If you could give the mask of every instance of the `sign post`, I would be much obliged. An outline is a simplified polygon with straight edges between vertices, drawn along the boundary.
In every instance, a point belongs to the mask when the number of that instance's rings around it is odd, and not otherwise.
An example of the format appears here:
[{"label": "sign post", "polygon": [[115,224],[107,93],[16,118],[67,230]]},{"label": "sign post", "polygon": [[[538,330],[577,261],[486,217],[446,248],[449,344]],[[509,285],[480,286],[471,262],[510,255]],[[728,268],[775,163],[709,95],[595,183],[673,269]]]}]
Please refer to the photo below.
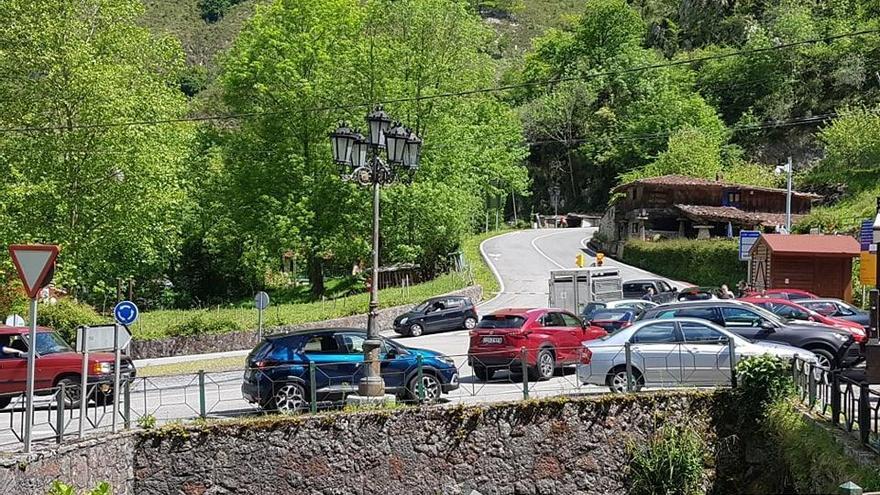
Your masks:
[{"label": "sign post", "polygon": [[[869,339],[865,349],[866,370],[865,375],[866,381],[871,384],[880,384],[880,343],[878,343],[878,327],[880,327],[880,304],[878,304],[878,289],[877,285],[880,281],[876,275],[880,275],[880,263],[875,263],[875,288],[870,291],[871,310],[870,315],[870,326],[867,331]],[[871,225],[871,242],[867,248],[876,258],[878,251],[877,247],[880,242],[880,198],[877,198],[877,214]],[[863,223],[863,228],[860,234],[860,241],[864,244],[865,231],[867,226]]]},{"label": "sign post", "polygon": [[34,404],[34,386],[36,350],[37,304],[37,297],[40,290],[50,282],[54,273],[54,263],[58,253],[58,247],[53,245],[10,245],[8,249],[13,262],[27,294],[30,299],[30,319],[28,343],[28,353],[26,383],[26,414],[24,424],[24,453],[31,451]]},{"label": "sign post", "polygon": [[263,335],[263,313],[265,309],[269,306],[270,300],[269,295],[263,291],[259,291],[255,296],[255,305],[258,311],[258,341],[262,341]]},{"label": "sign post", "polygon": [[[114,316],[115,322],[113,334],[113,347],[115,355],[114,362],[113,408],[112,431],[115,434],[118,430],[117,426],[119,414],[120,386],[121,358],[120,353],[123,346],[120,340],[121,326],[127,327],[135,322],[139,315],[139,310],[133,302],[125,300],[118,303],[114,308]],[[124,345],[128,345],[127,341]]]}]

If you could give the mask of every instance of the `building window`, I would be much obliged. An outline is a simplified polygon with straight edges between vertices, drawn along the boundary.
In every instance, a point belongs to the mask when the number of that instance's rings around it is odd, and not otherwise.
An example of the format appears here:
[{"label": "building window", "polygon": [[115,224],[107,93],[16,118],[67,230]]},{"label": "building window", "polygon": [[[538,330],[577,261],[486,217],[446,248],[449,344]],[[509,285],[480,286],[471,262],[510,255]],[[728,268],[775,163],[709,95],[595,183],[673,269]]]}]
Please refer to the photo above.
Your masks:
[{"label": "building window", "polygon": [[741,200],[741,193],[738,191],[728,191],[725,193],[724,204],[726,206],[735,206],[739,204]]}]

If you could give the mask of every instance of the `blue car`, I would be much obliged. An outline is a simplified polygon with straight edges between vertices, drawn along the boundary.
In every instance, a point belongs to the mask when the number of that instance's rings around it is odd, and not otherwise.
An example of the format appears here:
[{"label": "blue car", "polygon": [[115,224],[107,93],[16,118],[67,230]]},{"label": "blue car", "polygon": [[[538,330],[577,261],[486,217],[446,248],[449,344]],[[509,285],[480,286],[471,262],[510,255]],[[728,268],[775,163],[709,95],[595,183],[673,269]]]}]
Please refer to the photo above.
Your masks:
[{"label": "blue car", "polygon": [[[310,370],[310,363],[314,363],[315,400],[320,404],[332,403],[357,390],[357,385],[364,375],[363,345],[367,337],[366,330],[346,328],[305,330],[266,338],[255,347],[247,357],[242,392],[246,401],[257,404],[264,409],[291,412],[308,408],[312,398]],[[435,351],[411,348],[383,338],[380,350],[381,372],[387,392],[407,401],[418,397],[418,356],[422,358],[422,383],[425,401],[437,401],[442,394],[458,388],[458,372],[453,360]]]}]

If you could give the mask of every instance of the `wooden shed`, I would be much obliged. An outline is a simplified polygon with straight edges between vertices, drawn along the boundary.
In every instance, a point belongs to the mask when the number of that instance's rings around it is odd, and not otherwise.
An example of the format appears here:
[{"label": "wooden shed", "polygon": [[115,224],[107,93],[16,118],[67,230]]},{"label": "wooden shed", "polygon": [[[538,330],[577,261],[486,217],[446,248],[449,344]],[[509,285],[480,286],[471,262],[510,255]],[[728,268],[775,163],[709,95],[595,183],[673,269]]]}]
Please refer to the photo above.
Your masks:
[{"label": "wooden shed", "polygon": [[860,252],[859,242],[851,236],[763,234],[750,250],[750,282],[757,290],[786,288],[806,290],[823,297],[832,297],[852,301],[852,261]]}]

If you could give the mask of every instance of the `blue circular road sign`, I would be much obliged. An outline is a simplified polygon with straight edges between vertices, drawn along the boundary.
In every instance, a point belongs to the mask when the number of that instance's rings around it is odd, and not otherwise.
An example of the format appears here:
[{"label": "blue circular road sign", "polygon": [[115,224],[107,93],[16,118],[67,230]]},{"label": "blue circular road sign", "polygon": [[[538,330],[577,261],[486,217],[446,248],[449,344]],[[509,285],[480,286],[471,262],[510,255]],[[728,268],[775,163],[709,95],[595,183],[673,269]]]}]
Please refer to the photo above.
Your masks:
[{"label": "blue circular road sign", "polygon": [[135,322],[139,315],[139,311],[136,305],[130,301],[121,301],[115,305],[113,312],[115,320],[120,324],[125,325],[129,325]]}]

